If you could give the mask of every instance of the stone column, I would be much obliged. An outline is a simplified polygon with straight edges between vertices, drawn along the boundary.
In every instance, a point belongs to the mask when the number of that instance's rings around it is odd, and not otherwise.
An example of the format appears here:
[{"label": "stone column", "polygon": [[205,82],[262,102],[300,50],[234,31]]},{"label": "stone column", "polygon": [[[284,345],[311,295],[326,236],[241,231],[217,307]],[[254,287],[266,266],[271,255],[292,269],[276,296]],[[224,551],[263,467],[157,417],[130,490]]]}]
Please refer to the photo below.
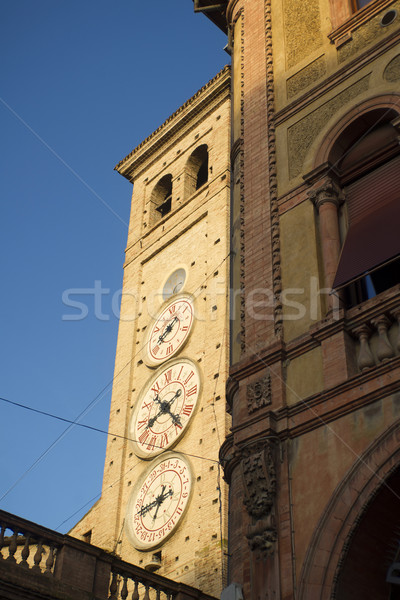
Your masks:
[{"label": "stone column", "polygon": [[[331,289],[337,269],[341,247],[339,224],[338,210],[343,201],[343,196],[340,188],[333,180],[327,179],[318,187],[307,193],[318,211],[324,271],[324,286]],[[330,296],[329,305],[330,310],[332,307],[332,299]]]}]

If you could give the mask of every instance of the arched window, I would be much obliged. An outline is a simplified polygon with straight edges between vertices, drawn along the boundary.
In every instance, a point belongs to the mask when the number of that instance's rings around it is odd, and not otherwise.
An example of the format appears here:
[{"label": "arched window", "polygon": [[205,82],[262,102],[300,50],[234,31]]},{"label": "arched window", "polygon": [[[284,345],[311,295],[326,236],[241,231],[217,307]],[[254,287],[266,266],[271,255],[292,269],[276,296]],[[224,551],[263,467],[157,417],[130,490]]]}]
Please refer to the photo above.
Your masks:
[{"label": "arched window", "polygon": [[162,177],[153,190],[150,200],[151,204],[151,225],[153,225],[160,220],[171,211],[172,205],[172,175],[169,174]]},{"label": "arched window", "polygon": [[329,164],[334,165],[345,200],[339,212],[339,229],[342,247],[332,288],[344,290],[345,300],[348,306],[357,304],[387,289],[400,282],[400,238],[399,234],[400,220],[400,150],[394,120],[398,115],[394,110],[376,109],[357,118],[336,140],[329,155]]},{"label": "arched window", "polygon": [[205,184],[208,180],[209,161],[208,160],[208,150],[207,145],[204,144],[196,148],[187,161],[185,171],[185,196],[188,197]]}]

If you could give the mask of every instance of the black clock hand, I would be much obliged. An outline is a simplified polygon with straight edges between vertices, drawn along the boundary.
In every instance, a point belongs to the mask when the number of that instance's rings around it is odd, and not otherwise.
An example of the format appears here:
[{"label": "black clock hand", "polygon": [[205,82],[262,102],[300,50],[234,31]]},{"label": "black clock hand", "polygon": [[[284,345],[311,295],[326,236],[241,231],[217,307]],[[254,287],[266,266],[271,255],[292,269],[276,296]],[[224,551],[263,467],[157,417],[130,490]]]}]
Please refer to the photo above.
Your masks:
[{"label": "black clock hand", "polygon": [[172,320],[166,327],[163,333],[159,336],[158,341],[158,343],[163,343],[168,334],[171,332],[176,322],[179,322],[179,320],[177,316],[175,316]]},{"label": "black clock hand", "polygon": [[178,389],[174,395],[170,400],[166,401],[160,401],[158,394],[156,396],[153,401],[157,401],[160,406],[160,410],[154,417],[150,418],[145,428],[149,428],[153,426],[157,420],[160,415],[166,414],[170,414],[174,423],[180,424],[180,419],[178,415],[173,415],[170,410],[172,404],[182,393],[181,389]]},{"label": "black clock hand", "polygon": [[143,516],[157,504],[157,499],[145,506],[142,506],[138,512],[139,515]]},{"label": "black clock hand", "polygon": [[173,495],[173,493],[172,489],[168,490],[168,492],[164,494],[165,485],[163,485],[162,491],[160,495],[156,498],[157,503],[157,507],[155,513],[153,517],[153,522],[156,519],[159,508],[166,498]]},{"label": "black clock hand", "polygon": [[160,415],[161,416],[163,413],[162,407],[163,403],[160,401],[158,393],[153,399],[153,401],[158,403],[160,406],[161,407],[160,410],[157,415],[149,419],[148,424],[147,422],[146,428],[148,428],[152,427]]},{"label": "black clock hand", "polygon": [[[157,496],[155,500],[151,502],[147,505],[141,507],[137,514],[143,516],[148,512],[154,507],[157,506],[157,509],[155,514],[156,516],[159,507],[164,501],[168,496],[172,496],[173,494],[172,489],[171,489],[166,493],[164,493],[164,491],[166,486],[164,484],[161,493]],[[156,519],[154,515],[153,520]]]},{"label": "black clock hand", "polygon": [[174,425],[179,425],[181,428],[182,426],[181,420],[179,414],[172,414],[171,412],[172,421]]},{"label": "black clock hand", "polygon": [[161,493],[162,494],[158,496],[156,500],[157,502],[157,507],[155,513],[153,517],[153,521],[155,521],[159,509],[163,500],[158,501],[160,500],[159,499],[163,497],[164,491],[166,486],[164,485],[163,485]]}]

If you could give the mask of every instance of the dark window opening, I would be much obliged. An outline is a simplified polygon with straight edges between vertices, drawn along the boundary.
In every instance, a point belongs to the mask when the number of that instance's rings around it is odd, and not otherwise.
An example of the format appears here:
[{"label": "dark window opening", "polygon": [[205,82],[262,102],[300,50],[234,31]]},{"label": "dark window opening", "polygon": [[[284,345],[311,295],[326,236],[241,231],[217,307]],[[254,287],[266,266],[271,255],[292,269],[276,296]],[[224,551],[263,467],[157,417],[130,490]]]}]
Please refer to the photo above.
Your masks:
[{"label": "dark window opening", "polygon": [[203,144],[195,149],[187,161],[185,169],[185,197],[189,197],[208,182],[209,162],[208,150],[207,145]]},{"label": "dark window opening", "polygon": [[337,290],[343,290],[347,307],[354,306],[387,290],[400,283],[400,238],[398,231],[400,220],[400,157],[394,111],[378,109],[363,115],[354,121],[340,136],[333,147],[330,156],[330,163],[336,162],[344,195],[347,210],[343,211],[340,229],[344,233],[342,241],[342,249],[333,286]]},{"label": "dark window opening", "polygon": [[201,164],[197,174],[196,189],[196,190],[203,186],[208,180],[208,153],[206,153],[203,161]]},{"label": "dark window opening", "polygon": [[91,543],[92,534],[92,530],[90,530],[85,533],[84,533],[82,537],[83,537],[83,541],[89,544]]},{"label": "dark window opening", "polygon": [[349,308],[361,303],[383,292],[400,283],[400,258],[398,257],[393,261],[384,265],[372,272],[365,275],[358,280],[351,283],[345,287],[345,298],[346,304]]},{"label": "dark window opening", "polygon": [[171,211],[172,197],[171,195],[168,195],[164,200],[156,209],[160,214],[162,218],[163,217]]},{"label": "dark window opening", "polygon": [[172,175],[168,174],[163,177],[157,184],[152,192],[150,200],[152,209],[151,210],[152,215],[151,218],[151,225],[153,225],[169,213],[172,209]]}]

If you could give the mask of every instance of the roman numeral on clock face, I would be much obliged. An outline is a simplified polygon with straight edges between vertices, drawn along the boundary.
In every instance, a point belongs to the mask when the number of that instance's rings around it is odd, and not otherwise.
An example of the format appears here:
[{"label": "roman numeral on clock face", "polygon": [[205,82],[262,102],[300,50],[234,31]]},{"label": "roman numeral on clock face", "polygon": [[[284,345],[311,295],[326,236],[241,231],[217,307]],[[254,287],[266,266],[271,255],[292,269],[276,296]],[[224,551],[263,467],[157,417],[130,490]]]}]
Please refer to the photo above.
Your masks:
[{"label": "roman numeral on clock face", "polygon": [[182,413],[186,416],[190,416],[191,413],[193,409],[193,404],[183,406]]}]

